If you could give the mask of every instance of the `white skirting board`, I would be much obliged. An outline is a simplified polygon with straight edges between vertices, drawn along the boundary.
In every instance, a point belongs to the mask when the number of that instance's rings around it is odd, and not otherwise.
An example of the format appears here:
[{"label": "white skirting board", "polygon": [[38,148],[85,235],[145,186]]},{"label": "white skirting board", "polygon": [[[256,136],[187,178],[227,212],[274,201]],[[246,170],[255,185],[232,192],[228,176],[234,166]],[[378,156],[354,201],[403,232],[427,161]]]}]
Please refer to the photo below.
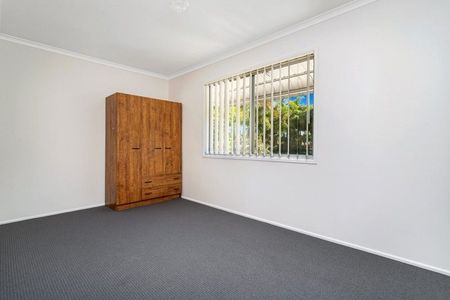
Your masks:
[{"label": "white skirting board", "polygon": [[[188,196],[182,195],[182,198],[194,202],[221,210],[238,215],[263,222],[289,230],[305,234],[317,238],[338,244],[373,254],[398,261],[404,263],[435,272],[450,276],[450,270],[447,270],[429,265],[418,262],[394,255],[362,246],[325,236],[308,231],[289,226],[279,223],[254,216],[229,209],[216,205],[197,200]],[[97,204],[75,208],[46,213],[37,215],[18,218],[4,221],[0,221],[0,225],[16,222],[49,216],[86,209],[97,207],[104,206],[104,203],[100,204]]]},{"label": "white skirting board", "polygon": [[74,208],[56,211],[48,213],[46,213],[30,216],[23,217],[9,220],[1,221],[0,220],[0,225],[16,222],[32,219],[44,217],[61,214],[80,210],[103,206],[106,204],[102,203],[101,204],[97,204],[85,206]]},{"label": "white skirting board", "polygon": [[345,246],[366,252],[380,256],[397,261],[411,265],[431,271],[439,273],[450,276],[450,270],[440,268],[418,262],[394,255],[347,242],[315,233],[305,230],[293,227],[272,221],[268,220],[244,213],[239,212],[216,205],[201,201],[188,196],[182,195],[182,198],[187,200],[211,207],[228,212],[234,214],[266,223],[289,230],[293,231],[307,235],[324,240]]}]

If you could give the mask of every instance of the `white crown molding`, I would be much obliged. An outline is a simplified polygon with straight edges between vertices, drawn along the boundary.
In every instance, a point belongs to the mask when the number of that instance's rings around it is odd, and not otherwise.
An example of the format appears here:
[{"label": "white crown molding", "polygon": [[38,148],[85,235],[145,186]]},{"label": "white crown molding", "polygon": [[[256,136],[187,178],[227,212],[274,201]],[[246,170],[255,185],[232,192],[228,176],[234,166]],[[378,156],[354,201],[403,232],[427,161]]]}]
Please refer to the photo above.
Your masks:
[{"label": "white crown molding", "polygon": [[173,74],[167,76],[169,80],[173,79],[207,66],[221,61],[252,49],[261,46],[270,42],[284,37],[307,28],[344,14],[369,4],[378,0],[354,0],[313,17],[290,26],[240,47],[229,52],[227,52],[203,62],[193,65]]},{"label": "white crown molding", "polygon": [[[226,59],[281,38],[341,15],[371,3],[378,0],[354,0],[345,4],[293,25],[259,39],[233,50],[191,66],[169,75],[163,74],[129,66],[120,64],[110,61],[90,56],[64,49],[33,41],[6,34],[0,32],[0,40],[3,40],[51,52],[60,54],[103,65],[140,74],[165,80],[170,80]],[[1,10],[0,12],[0,22],[1,20]],[[2,0],[0,0],[1,5]]]},{"label": "white crown molding", "polygon": [[2,33],[0,33],[0,40],[4,40],[10,42],[27,46],[47,51],[67,56],[98,64],[104,65],[110,67],[127,71],[144,75],[161,79],[168,80],[168,77],[162,74],[157,73],[141,69],[120,64],[106,60],[86,55],[71,51],[41,43],[17,37]]},{"label": "white crown molding", "polygon": [[266,223],[289,230],[310,236],[334,243],[369,253],[390,259],[424,269],[445,275],[450,276],[450,270],[445,269],[438,267],[430,265],[392,254],[355,244],[334,238],[316,233],[306,230],[286,225],[280,223],[255,216],[230,209],[217,205],[198,200],[194,198],[184,195],[180,198],[194,202],[237,215],[258,221]]}]

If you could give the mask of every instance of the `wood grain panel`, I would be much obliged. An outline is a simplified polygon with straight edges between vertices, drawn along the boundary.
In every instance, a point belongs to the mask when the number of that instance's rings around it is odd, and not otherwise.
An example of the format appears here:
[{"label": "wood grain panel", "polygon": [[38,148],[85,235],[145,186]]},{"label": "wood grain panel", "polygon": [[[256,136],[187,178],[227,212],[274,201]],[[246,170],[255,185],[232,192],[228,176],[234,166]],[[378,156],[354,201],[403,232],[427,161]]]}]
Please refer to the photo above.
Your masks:
[{"label": "wood grain panel", "polygon": [[146,200],[144,200],[128,204],[120,205],[107,205],[111,208],[117,211],[119,211],[132,208],[144,206],[158,203],[171,200],[176,199],[180,197],[180,194],[176,194],[174,195],[164,196],[164,197]]},{"label": "wood grain panel", "polygon": [[166,189],[163,185],[162,187],[150,188],[144,188],[142,191],[142,198],[143,200],[156,198],[164,196],[166,196]]},{"label": "wood grain panel", "polygon": [[152,108],[152,102],[144,100],[141,102],[142,108],[142,178],[148,178],[154,174],[154,155],[153,136],[151,120]]},{"label": "wood grain panel", "polygon": [[165,124],[164,121],[164,106],[162,105],[163,101],[150,100],[151,104],[151,108],[150,120],[152,136],[153,157],[153,171],[151,175],[161,175],[165,174],[164,169],[164,142],[163,140]]},{"label": "wood grain panel", "polygon": [[172,102],[167,102],[164,106],[165,112],[164,116],[165,132],[164,139],[165,149],[165,174],[176,174],[181,172],[181,104]]},{"label": "wood grain panel", "polygon": [[117,168],[117,138],[116,132],[117,124],[117,115],[116,98],[115,94],[106,98],[106,141],[105,150],[106,150],[105,157],[105,166],[106,170],[105,175],[105,199],[106,205],[114,204],[116,202],[116,198]]},{"label": "wood grain panel", "polygon": [[169,175],[145,177],[143,179],[142,187],[144,188],[148,188],[160,186],[164,185],[181,183],[181,174],[173,174]]},{"label": "wood grain panel", "polygon": [[117,176],[118,180],[117,185],[118,189],[117,194],[117,203],[124,204],[140,200],[141,196],[141,128],[142,119],[140,98],[129,95],[125,95],[119,94],[117,98],[117,115],[118,155],[118,171]]},{"label": "wood grain panel", "polygon": [[181,184],[171,184],[173,185],[164,186],[165,192],[164,190],[165,195],[169,195],[180,194],[181,192]]}]

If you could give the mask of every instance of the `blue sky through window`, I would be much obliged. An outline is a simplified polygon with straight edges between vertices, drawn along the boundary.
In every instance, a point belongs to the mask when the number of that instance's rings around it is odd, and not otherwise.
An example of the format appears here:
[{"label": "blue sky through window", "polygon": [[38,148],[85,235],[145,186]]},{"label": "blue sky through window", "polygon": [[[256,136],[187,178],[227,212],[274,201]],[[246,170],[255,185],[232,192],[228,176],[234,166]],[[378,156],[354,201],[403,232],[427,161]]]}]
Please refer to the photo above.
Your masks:
[{"label": "blue sky through window", "polygon": [[[303,96],[292,96],[288,99],[291,101],[297,102],[298,104],[303,105],[307,105],[307,96],[305,95],[301,95]],[[314,92],[311,92],[310,95],[310,105],[314,105]],[[283,100],[283,104],[287,104],[287,98],[284,98]]]}]

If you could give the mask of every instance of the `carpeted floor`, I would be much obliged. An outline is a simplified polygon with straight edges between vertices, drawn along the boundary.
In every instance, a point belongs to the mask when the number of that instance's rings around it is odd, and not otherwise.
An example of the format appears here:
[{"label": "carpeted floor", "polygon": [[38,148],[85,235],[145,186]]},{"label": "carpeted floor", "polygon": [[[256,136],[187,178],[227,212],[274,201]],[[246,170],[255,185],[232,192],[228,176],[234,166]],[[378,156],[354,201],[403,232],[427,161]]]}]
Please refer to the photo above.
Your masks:
[{"label": "carpeted floor", "polygon": [[119,212],[102,207],[0,226],[0,299],[450,299],[450,277],[435,273],[245,218],[184,200],[175,201]]}]

